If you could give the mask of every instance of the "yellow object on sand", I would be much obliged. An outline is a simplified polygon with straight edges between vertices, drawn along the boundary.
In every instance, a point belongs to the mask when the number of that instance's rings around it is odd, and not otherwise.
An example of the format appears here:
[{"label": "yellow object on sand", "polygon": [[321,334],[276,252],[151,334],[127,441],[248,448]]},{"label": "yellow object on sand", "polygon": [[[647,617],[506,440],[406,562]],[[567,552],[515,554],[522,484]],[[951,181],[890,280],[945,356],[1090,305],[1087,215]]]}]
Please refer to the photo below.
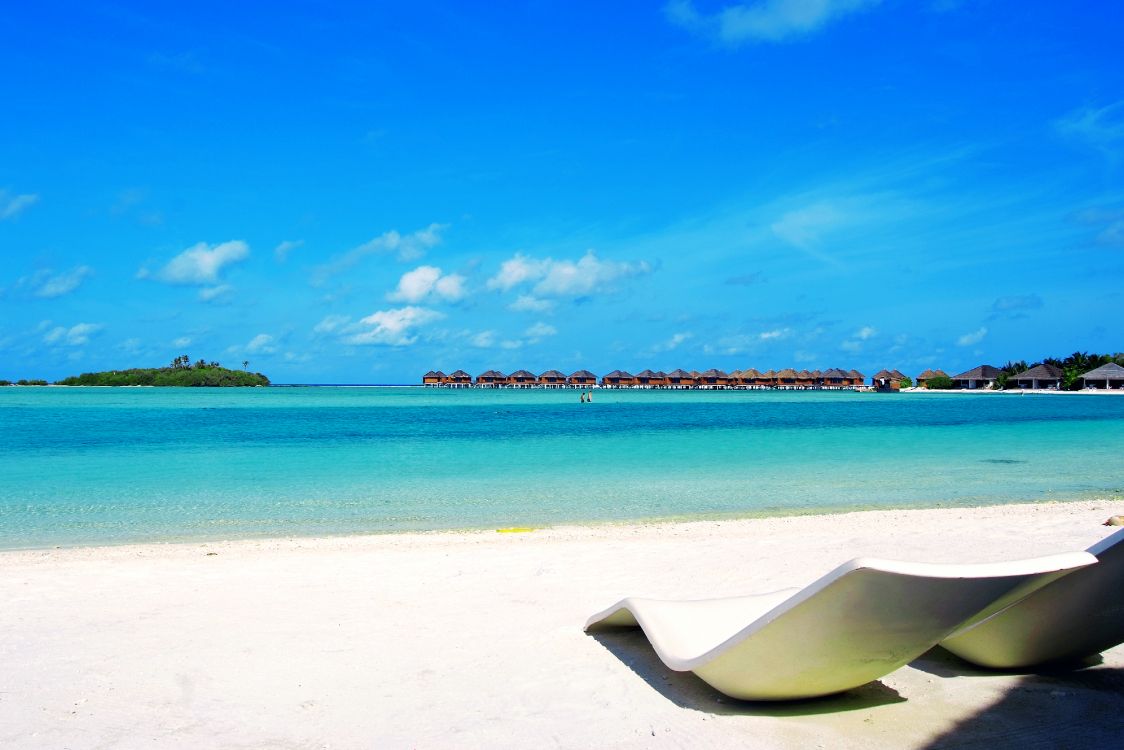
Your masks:
[{"label": "yellow object on sand", "polygon": [[497,533],[522,533],[531,532],[535,530],[534,528],[530,527],[510,527],[508,528],[503,528],[497,529]]}]

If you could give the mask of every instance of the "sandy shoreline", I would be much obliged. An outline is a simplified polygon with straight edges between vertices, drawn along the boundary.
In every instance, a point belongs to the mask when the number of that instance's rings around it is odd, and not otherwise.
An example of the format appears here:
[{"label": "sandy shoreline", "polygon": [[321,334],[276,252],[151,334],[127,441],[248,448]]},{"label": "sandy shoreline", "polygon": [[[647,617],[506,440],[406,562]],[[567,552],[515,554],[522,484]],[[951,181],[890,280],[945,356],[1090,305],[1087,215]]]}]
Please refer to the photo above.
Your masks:
[{"label": "sandy shoreline", "polygon": [[665,747],[868,747],[972,746],[1017,741],[1031,746],[1111,744],[1124,728],[1119,696],[1124,688],[1124,646],[1107,651],[1101,664],[1076,672],[1047,675],[983,674],[937,650],[877,683],[834,699],[766,706],[725,700],[692,675],[669,672],[635,633],[589,637],[580,630],[585,617],[625,595],[699,597],[741,594],[806,584],[847,559],[862,555],[926,561],[996,561],[1083,549],[1113,531],[1099,523],[1124,509],[1118,500],[972,508],[867,511],[834,515],[555,528],[527,533],[464,532],[128,546],[0,552],[0,746],[17,748],[168,747],[631,747],[641,744]]}]

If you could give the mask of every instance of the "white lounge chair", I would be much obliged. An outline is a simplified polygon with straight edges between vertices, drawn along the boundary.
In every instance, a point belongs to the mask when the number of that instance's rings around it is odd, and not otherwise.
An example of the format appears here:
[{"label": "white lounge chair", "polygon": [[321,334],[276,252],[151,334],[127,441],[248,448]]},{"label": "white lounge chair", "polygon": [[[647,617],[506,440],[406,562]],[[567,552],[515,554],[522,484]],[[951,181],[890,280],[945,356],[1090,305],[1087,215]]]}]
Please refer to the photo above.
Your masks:
[{"label": "white lounge chair", "polygon": [[1089,657],[1124,642],[1124,529],[1107,537],[1087,550],[1099,563],[1048,584],[1016,604],[985,619],[973,618],[973,624],[963,628],[940,644],[948,650],[966,660],[982,666],[1000,669],[1018,669],[1051,662]]},{"label": "white lounge chair", "polygon": [[860,558],[847,563],[803,589],[790,589],[765,595],[694,601],[670,601],[628,598],[593,616],[586,622],[586,631],[610,626],[641,627],[664,664],[675,671],[691,671],[718,690],[732,697],[750,700],[782,700],[815,697],[854,688],[881,677],[921,655],[970,619],[982,619],[1070,571],[1097,562],[1091,554],[1078,552],[1024,561],[977,565],[950,565],[898,562]]}]

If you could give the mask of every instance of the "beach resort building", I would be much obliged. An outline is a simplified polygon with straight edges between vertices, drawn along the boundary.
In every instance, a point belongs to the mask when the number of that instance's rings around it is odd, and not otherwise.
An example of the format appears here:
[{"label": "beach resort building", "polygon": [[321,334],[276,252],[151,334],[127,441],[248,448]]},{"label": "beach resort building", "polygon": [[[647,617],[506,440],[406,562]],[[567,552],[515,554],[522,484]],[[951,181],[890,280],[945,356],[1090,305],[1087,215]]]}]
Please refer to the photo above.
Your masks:
[{"label": "beach resort building", "polygon": [[917,376],[916,383],[918,387],[926,387],[929,380],[939,377],[950,377],[943,370],[937,369],[927,369]]},{"label": "beach resort building", "polygon": [[1081,375],[1082,387],[1088,389],[1124,389],[1124,368],[1115,363],[1108,363]]},{"label": "beach resort building", "polygon": [[472,383],[472,376],[464,370],[458,369],[448,376],[446,383],[455,387],[469,387]]},{"label": "beach resort building", "polygon": [[953,387],[959,389],[983,389],[992,388],[996,382],[1000,373],[999,369],[989,365],[982,365],[952,377]]},{"label": "beach resort building", "polygon": [[1056,390],[1060,388],[1065,373],[1055,365],[1042,364],[1010,376],[1006,381],[1007,387],[1025,389],[1051,389]]},{"label": "beach resort building", "polygon": [[498,387],[507,384],[507,376],[501,372],[496,370],[489,370],[477,376],[476,383],[478,386],[489,387]]},{"label": "beach resort building", "polygon": [[682,369],[676,369],[666,375],[667,379],[668,387],[677,389],[690,388],[695,385],[695,381],[692,375],[688,372]]},{"label": "beach resort building", "polygon": [[568,377],[568,384],[577,387],[594,387],[597,383],[597,377],[591,372],[587,370],[577,370]]},{"label": "beach resort building", "polygon": [[439,385],[447,383],[447,376],[442,371],[428,371],[423,377],[423,385]]},{"label": "beach resort building", "polygon": [[538,383],[543,386],[549,388],[555,388],[567,386],[567,378],[563,373],[557,370],[547,370],[538,377]]},{"label": "beach resort building", "polygon": [[871,384],[876,390],[885,391],[895,391],[900,389],[901,383],[905,376],[896,370],[888,370],[884,369],[879,371],[872,377]]},{"label": "beach resort building", "polygon": [[636,379],[634,375],[622,370],[615,370],[602,377],[602,387],[616,388],[629,387],[636,385]]}]

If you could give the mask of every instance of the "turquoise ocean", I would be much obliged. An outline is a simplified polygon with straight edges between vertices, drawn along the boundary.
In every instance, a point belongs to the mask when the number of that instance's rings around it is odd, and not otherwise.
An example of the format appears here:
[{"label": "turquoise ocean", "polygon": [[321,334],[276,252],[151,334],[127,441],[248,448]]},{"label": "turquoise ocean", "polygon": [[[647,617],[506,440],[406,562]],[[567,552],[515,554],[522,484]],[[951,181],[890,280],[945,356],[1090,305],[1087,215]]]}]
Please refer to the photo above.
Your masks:
[{"label": "turquoise ocean", "polygon": [[890,507],[931,507],[1107,497],[1124,499],[1124,398],[1071,395],[867,394],[848,392],[702,391],[595,391],[592,404],[580,404],[578,391],[428,389],[417,387],[281,387],[260,389],[24,388],[0,388],[0,548],[502,527],[665,518],[731,517]]}]

